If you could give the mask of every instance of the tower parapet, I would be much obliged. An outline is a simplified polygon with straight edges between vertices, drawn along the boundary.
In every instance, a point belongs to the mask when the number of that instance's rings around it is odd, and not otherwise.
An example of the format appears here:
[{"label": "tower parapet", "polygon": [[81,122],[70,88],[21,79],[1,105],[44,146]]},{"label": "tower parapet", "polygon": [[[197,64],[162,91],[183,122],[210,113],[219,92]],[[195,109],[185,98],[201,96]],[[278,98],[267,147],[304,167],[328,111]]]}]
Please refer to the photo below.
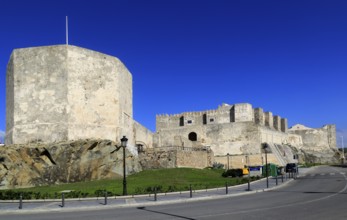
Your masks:
[{"label": "tower parapet", "polygon": [[266,112],[264,113],[265,117],[265,126],[268,126],[269,128],[273,128],[273,117],[272,112]]},{"label": "tower parapet", "polygon": [[281,121],[281,131],[286,133],[288,130],[288,122],[287,118],[282,118]]},{"label": "tower parapet", "polygon": [[261,125],[265,125],[264,113],[262,108],[255,108],[254,111],[254,119],[255,123]]},{"label": "tower parapet", "polygon": [[281,131],[281,117],[276,115],[273,117],[273,125],[274,129],[279,130],[277,131]]}]

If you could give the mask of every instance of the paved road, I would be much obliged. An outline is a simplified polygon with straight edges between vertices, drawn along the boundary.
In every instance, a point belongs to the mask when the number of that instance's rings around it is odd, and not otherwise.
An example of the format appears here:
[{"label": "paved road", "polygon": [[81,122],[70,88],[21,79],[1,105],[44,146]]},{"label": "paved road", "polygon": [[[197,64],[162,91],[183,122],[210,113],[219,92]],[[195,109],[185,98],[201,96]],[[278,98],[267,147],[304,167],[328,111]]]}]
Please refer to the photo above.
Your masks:
[{"label": "paved road", "polygon": [[[179,198],[170,197],[159,197],[158,203],[148,202],[148,198],[143,200],[141,204],[141,198],[134,200],[128,199],[126,204],[131,205],[131,200],[134,203],[132,207],[121,207],[121,205],[99,206],[104,208],[89,210],[87,208],[83,210],[63,209],[58,210],[53,209],[48,213],[29,213],[22,210],[14,213],[0,214],[0,219],[24,219],[28,220],[35,219],[105,219],[313,219],[317,220],[322,219],[347,219],[345,208],[347,204],[346,196],[347,186],[347,168],[333,167],[324,166],[315,168],[309,170],[298,178],[280,187],[267,191],[259,193],[251,193],[245,194],[245,191],[236,193],[237,189],[233,189],[234,195],[222,196],[224,192],[220,189],[220,195],[211,196],[201,193],[200,197],[197,195],[193,195],[197,198],[215,198],[210,200],[194,201],[185,195],[180,195]],[[180,201],[180,203],[153,205],[155,204],[168,202],[170,200]],[[264,186],[264,182],[259,182],[260,186]],[[273,178],[270,183],[273,187]],[[236,194],[242,194],[242,196],[236,196]],[[47,206],[51,206],[50,202]]]}]

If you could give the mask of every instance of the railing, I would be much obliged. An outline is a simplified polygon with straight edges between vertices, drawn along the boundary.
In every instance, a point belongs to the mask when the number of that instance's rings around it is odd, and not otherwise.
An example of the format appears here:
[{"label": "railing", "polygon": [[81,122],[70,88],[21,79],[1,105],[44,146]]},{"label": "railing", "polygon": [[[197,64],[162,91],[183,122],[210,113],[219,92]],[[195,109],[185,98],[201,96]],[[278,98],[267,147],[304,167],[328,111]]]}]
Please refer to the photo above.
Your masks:
[{"label": "railing", "polygon": [[148,148],[145,150],[162,151],[175,151],[173,150],[182,151],[209,151],[211,150],[210,146],[193,147],[185,147],[173,146],[169,146],[167,147],[162,147],[152,148]]}]

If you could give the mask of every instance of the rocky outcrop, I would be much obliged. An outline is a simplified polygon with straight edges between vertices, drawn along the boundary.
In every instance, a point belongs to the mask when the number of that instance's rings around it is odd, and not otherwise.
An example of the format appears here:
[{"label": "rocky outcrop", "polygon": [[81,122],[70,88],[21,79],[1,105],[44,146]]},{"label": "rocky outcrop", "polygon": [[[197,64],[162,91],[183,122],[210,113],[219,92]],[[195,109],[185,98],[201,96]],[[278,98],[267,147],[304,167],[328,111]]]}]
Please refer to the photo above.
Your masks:
[{"label": "rocky outcrop", "polygon": [[[79,140],[75,141],[45,144],[9,145],[0,147],[0,189],[25,187],[54,184],[76,182],[112,178],[123,175],[123,150],[114,142],[107,140]],[[127,174],[140,171],[141,167],[138,162],[138,158],[131,153],[126,148],[126,160]]]},{"label": "rocky outcrop", "polygon": [[298,162],[302,164],[335,164],[340,162],[340,154],[337,149],[329,148],[320,148],[319,150],[312,148],[306,148],[304,147],[300,148],[289,145],[285,145],[292,150],[293,155],[298,155]]}]

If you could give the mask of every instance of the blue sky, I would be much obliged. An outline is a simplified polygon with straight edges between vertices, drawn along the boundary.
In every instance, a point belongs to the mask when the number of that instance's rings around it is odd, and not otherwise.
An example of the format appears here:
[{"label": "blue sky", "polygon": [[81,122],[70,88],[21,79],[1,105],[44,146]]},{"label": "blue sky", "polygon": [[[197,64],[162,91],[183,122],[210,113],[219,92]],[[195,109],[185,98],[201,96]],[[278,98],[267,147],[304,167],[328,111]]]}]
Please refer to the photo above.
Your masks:
[{"label": "blue sky", "polygon": [[[247,102],[288,119],[290,125],[301,123],[310,127],[320,127],[326,124],[336,124],[338,131],[344,133],[347,141],[346,95],[347,91],[347,1],[328,0],[324,1],[316,0],[269,1],[249,0],[157,0],[81,1],[77,0],[41,1],[34,0],[26,1],[13,0],[0,2],[0,131],[5,131],[5,89],[6,67],[12,50],[18,48],[61,44],[65,44],[65,16],[69,15],[69,43],[115,56],[122,60],[133,75],[134,115],[135,120],[155,131],[155,115],[165,113],[179,113],[187,111],[199,111],[216,108],[223,103],[236,103]],[[340,132],[337,138],[340,143]]]}]

